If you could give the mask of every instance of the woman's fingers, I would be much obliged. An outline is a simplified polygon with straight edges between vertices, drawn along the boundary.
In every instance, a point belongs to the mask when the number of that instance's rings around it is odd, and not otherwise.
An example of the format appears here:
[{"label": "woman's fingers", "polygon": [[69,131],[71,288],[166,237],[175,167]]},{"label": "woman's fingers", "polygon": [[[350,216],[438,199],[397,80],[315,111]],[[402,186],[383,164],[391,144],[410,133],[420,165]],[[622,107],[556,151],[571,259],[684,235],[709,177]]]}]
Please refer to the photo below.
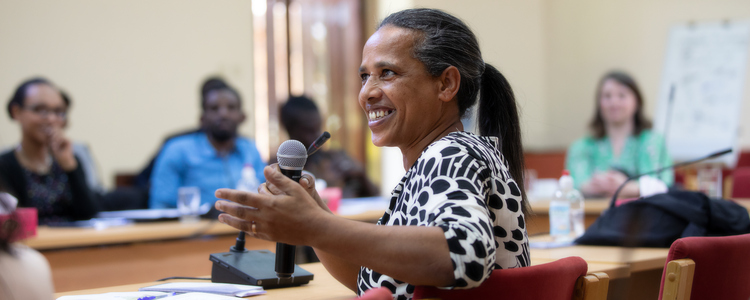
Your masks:
[{"label": "woman's fingers", "polygon": [[263,207],[267,200],[268,195],[262,195],[260,194],[224,188],[216,190],[215,195],[218,198],[227,200],[247,206],[256,207]]},{"label": "woman's fingers", "polygon": [[[230,226],[247,233],[252,234],[252,228],[253,222],[238,218],[228,214],[220,214],[219,217],[219,221]],[[256,231],[257,234],[257,228]]]},{"label": "woman's fingers", "polygon": [[310,191],[314,191],[315,189],[315,177],[309,173],[303,173],[299,183],[310,195]]},{"label": "woman's fingers", "polygon": [[301,186],[296,182],[285,176],[275,164],[271,166],[267,166],[264,170],[264,174],[266,178],[267,184],[267,188],[275,195],[285,194],[290,195],[296,194],[295,190]]},{"label": "woman's fingers", "polygon": [[219,200],[215,204],[216,209],[236,217],[242,219],[253,221],[258,219],[258,209],[254,207],[247,206],[227,201]]}]

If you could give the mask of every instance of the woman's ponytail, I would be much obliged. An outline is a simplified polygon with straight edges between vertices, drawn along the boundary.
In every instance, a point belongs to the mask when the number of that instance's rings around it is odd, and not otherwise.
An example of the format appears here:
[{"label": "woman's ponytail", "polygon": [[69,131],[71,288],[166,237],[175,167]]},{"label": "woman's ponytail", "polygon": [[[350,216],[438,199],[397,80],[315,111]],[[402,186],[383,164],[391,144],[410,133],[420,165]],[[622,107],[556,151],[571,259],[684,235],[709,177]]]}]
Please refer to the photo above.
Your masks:
[{"label": "woman's ponytail", "polygon": [[481,79],[480,95],[477,122],[480,134],[484,136],[496,136],[500,141],[501,151],[508,162],[511,175],[516,182],[521,193],[524,213],[528,213],[529,209],[524,186],[524,162],[519,115],[513,91],[508,81],[497,69],[489,64],[485,64],[485,69]]}]

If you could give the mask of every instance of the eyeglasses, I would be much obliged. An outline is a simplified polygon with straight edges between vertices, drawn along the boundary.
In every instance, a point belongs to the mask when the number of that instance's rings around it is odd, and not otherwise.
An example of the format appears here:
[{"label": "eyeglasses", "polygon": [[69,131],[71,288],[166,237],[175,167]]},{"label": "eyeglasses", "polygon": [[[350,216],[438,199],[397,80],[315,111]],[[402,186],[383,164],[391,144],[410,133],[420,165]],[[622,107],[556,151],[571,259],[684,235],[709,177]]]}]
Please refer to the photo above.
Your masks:
[{"label": "eyeglasses", "polygon": [[51,109],[45,106],[41,105],[37,106],[29,107],[21,107],[23,108],[30,111],[39,116],[45,118],[52,114],[58,118],[62,120],[65,120],[67,116],[67,109],[61,108],[55,109]]}]

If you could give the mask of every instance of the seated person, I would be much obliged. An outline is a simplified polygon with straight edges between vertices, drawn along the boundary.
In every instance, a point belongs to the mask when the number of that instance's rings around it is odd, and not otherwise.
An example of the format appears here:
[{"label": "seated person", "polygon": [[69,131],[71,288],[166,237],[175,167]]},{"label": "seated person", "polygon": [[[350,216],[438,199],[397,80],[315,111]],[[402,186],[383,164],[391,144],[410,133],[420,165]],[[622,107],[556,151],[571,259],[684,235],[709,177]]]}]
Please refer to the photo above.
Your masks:
[{"label": "seated person", "polygon": [[35,78],[24,82],[18,87],[7,105],[7,110],[11,118],[19,123],[23,135],[18,146],[0,155],[0,180],[5,181],[8,192],[18,199],[20,207],[37,207],[40,225],[51,222],[88,219],[94,216],[99,209],[95,194],[91,192],[86,181],[86,176],[79,158],[74,155],[72,144],[64,133],[64,126],[67,121],[68,111],[71,104],[69,97],[64,98],[59,90],[48,80],[41,78]]},{"label": "seated person", "polygon": [[[283,176],[274,166],[265,169],[267,182],[261,185],[259,194],[223,189],[217,191],[218,197],[231,201],[217,201],[221,222],[242,230],[252,237],[291,244],[312,246],[328,272],[342,284],[361,295],[371,288],[385,287],[391,291],[393,299],[412,299],[415,286],[433,286],[450,289],[470,289],[486,283],[493,270],[530,266],[526,217],[529,211],[523,183],[523,148],[521,142],[521,129],[515,99],[509,83],[499,71],[484,61],[474,34],[462,21],[441,11],[428,9],[411,9],[392,14],[384,19],[364,46],[359,73],[362,82],[358,102],[368,120],[373,145],[397,147],[401,150],[406,174],[393,190],[389,207],[377,224],[354,221],[332,214],[316,192],[308,174],[298,183]],[[477,119],[482,136],[463,131],[462,118],[473,105],[478,105]]]},{"label": "seated person", "polygon": [[[164,141],[155,155],[151,159],[147,165],[135,178],[135,185],[140,188],[149,189],[150,185],[151,177],[156,158],[163,149],[165,144],[170,140],[176,137],[192,134],[199,132],[203,129],[197,128],[183,131],[169,135]],[[201,87],[200,93],[201,99],[204,99],[207,92],[211,90],[228,86],[224,80],[218,77],[210,77],[205,80]]]},{"label": "seated person", "polygon": [[[612,196],[616,190],[628,177],[658,169],[670,165],[671,161],[663,137],[651,130],[651,122],[643,116],[643,99],[636,83],[628,74],[614,71],[605,75],[599,83],[596,95],[596,112],[590,126],[593,134],[580,139],[571,145],[567,153],[566,166],[574,180],[575,186],[587,196],[593,197]],[[618,196],[623,198],[638,197],[640,193],[637,180],[627,183]],[[674,182],[673,170],[665,170],[659,174],[653,175],[669,186]]]},{"label": "seated person", "polygon": [[[158,151],[151,157],[147,164],[133,179],[132,186],[127,186],[119,187],[114,190],[103,195],[103,209],[108,211],[115,210],[144,209],[149,207],[149,193],[154,165],[158,154],[162,152],[165,144],[174,138],[202,132],[202,128],[193,128],[195,129],[184,130],[168,136],[159,147]],[[228,85],[223,80],[217,77],[211,77],[204,81],[199,94],[202,100],[205,96],[206,92],[212,89],[220,87],[225,87]]]},{"label": "seated person", "polygon": [[[35,250],[19,243],[14,243],[12,239],[19,227],[6,223],[0,223],[0,288],[0,299],[53,299],[53,287],[51,271],[48,263],[44,256]],[[14,222],[15,199],[9,194],[3,192],[2,184],[0,181],[0,215],[10,216],[6,222]]]},{"label": "seated person", "polygon": [[161,152],[156,159],[151,180],[149,208],[174,208],[177,204],[177,188],[191,186],[200,188],[201,203],[213,204],[216,200],[214,193],[218,188],[234,188],[241,178],[241,171],[246,164],[252,166],[259,182],[265,181],[262,171],[265,165],[253,141],[237,135],[238,127],[245,119],[240,96],[232,87],[225,85],[207,90],[202,99],[202,113],[200,119],[202,131],[176,137],[166,142]]},{"label": "seated person", "polygon": [[[304,169],[314,174],[317,178],[325,181],[328,187],[342,187],[342,197],[347,198],[377,196],[379,191],[377,187],[368,180],[363,168],[359,163],[352,159],[343,150],[327,151],[322,149],[308,157]],[[322,133],[322,123],[320,114],[316,105],[312,100],[304,96],[290,98],[281,108],[280,117],[282,124],[287,131],[290,138],[301,142],[308,148]]]}]

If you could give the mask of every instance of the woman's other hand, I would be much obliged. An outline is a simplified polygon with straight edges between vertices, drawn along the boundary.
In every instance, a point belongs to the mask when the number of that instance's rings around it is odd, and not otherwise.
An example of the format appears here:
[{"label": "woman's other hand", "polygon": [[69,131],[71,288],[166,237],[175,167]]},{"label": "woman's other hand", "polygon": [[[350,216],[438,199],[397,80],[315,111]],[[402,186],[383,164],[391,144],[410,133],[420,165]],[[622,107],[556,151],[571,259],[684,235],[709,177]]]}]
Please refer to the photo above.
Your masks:
[{"label": "woman's other hand", "polygon": [[71,141],[67,138],[65,136],[62,128],[51,127],[47,131],[48,144],[52,155],[54,159],[64,171],[69,172],[75,170],[78,166],[74,155]]},{"label": "woman's other hand", "polygon": [[316,224],[325,224],[318,221],[327,215],[316,200],[309,194],[308,189],[286,177],[279,170],[277,166],[268,166],[263,170],[268,183],[261,187],[262,193],[252,193],[228,189],[220,189],[216,191],[216,197],[230,201],[218,200],[215,205],[217,209],[225,213],[218,216],[221,222],[241,230],[257,238],[295,245],[305,244],[310,245],[309,241],[313,238],[312,232],[316,232]]},{"label": "woman's other hand", "polygon": [[[628,178],[627,176],[620,172],[614,171],[609,171],[607,172],[594,174],[589,182],[582,187],[584,194],[594,196],[602,196],[611,197],[617,190]],[[638,186],[637,182],[630,182],[620,191],[619,198],[637,197],[639,193],[638,191]]]}]

